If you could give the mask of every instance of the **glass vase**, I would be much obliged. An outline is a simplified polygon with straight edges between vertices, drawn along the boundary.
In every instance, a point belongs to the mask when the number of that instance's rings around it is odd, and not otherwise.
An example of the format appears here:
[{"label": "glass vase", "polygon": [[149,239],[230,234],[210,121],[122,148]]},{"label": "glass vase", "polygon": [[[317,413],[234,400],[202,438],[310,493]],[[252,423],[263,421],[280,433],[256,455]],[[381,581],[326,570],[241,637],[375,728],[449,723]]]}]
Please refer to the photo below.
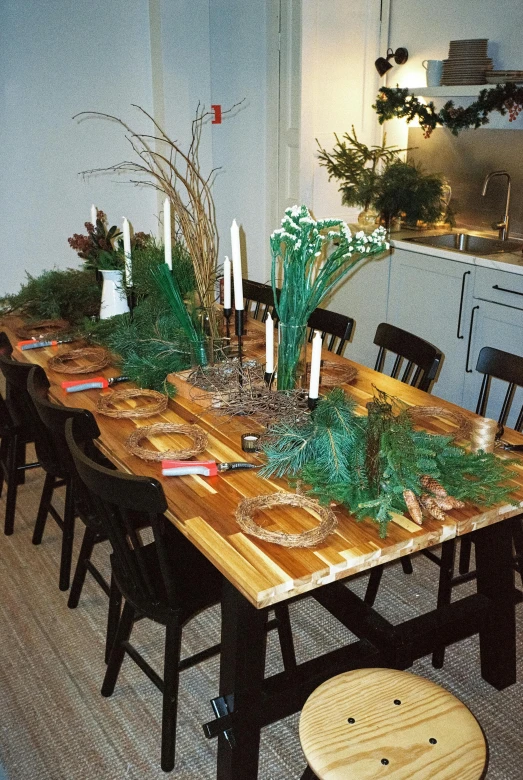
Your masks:
[{"label": "glass vase", "polygon": [[306,353],[307,325],[287,325],[279,322],[278,329],[277,391],[291,390],[305,386],[306,381]]},{"label": "glass vase", "polygon": [[199,337],[191,342],[191,363],[193,367],[202,366],[213,365],[224,360],[226,356],[227,340],[223,335],[222,328],[223,318],[215,306],[209,307],[201,307],[197,310],[196,317],[196,329]]}]

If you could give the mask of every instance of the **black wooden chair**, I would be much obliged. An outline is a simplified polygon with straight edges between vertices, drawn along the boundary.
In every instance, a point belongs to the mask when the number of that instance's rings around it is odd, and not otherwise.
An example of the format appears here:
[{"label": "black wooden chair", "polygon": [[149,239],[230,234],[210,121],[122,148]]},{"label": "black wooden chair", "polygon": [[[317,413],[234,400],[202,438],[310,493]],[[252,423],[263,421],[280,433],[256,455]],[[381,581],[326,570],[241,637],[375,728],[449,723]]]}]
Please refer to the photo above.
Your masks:
[{"label": "black wooden chair", "polygon": [[[484,375],[482,380],[475,413],[485,416],[487,409],[493,379],[502,382],[506,387],[500,411],[497,419],[500,426],[505,426],[510,413],[516,389],[523,386],[523,357],[490,347],[483,347],[479,353],[476,370]],[[453,587],[474,579],[476,575],[475,571],[470,571],[470,561],[471,547],[474,537],[473,533],[463,537],[460,541],[459,573],[455,575],[456,540],[452,539],[443,543],[440,557],[428,550],[424,554],[440,566],[440,576],[438,594],[438,608],[451,602]],[[515,551],[514,565],[520,575],[523,585],[523,516],[519,515],[511,519],[513,540]],[[442,647],[433,654],[433,664],[437,669],[442,667],[446,648]],[[522,406],[513,429],[519,431],[523,430],[523,408]]]},{"label": "black wooden chair", "polygon": [[[409,332],[387,323],[382,323],[378,325],[373,343],[380,347],[374,369],[382,373],[388,351],[396,355],[392,369],[391,376],[427,392],[430,392],[442,358],[442,353],[432,344]],[[365,597],[366,604],[372,605],[375,600],[383,572],[383,566],[377,566],[371,570]],[[413,570],[410,556],[406,555],[400,559],[403,570],[406,574],[412,574]]]},{"label": "black wooden chair", "polygon": [[[41,467],[38,461],[26,463],[26,453],[27,445],[34,442],[34,432],[31,427],[30,420],[26,419],[20,404],[17,398],[17,394],[10,383],[6,382],[6,400],[0,394],[0,496],[5,482],[7,486],[4,528],[4,534],[9,535],[13,534],[18,486],[25,483],[25,470]],[[10,360],[13,348],[5,332],[0,332],[0,359]]]},{"label": "black wooden chair", "polygon": [[[221,601],[222,575],[205,558],[164,516],[167,505],[161,484],[155,479],[130,475],[104,468],[88,457],[81,446],[82,436],[77,420],[70,418],[66,423],[66,439],[78,473],[90,494],[112,547],[111,561],[114,580],[124,599],[124,606],[102,687],[102,696],[112,696],[126,652],[163,694],[161,766],[165,772],[174,769],[177,703],[179,672],[217,654],[220,648],[218,644],[180,661],[182,627],[200,611]],[[163,680],[129,641],[134,623],[143,616],[166,626]],[[142,546],[136,532],[136,517],[152,527],[154,542]]]},{"label": "black wooden chair", "polygon": [[[74,517],[78,515],[85,525],[85,531],[69,595],[68,604],[69,608],[77,608],[87,573],[91,574],[106,594],[110,596],[110,586],[91,560],[91,555],[96,544],[107,541],[107,537],[93,508],[88,492],[76,473],[73,459],[69,451],[65,437],[65,424],[68,418],[81,419],[84,443],[91,458],[107,468],[114,468],[93,443],[100,433],[94,417],[88,410],[66,407],[51,402],[48,397],[49,382],[43,369],[39,366],[33,366],[30,371],[27,385],[29,394],[40,418],[47,431],[66,484],[65,512],[74,515],[63,519],[66,525],[74,522]],[[42,538],[47,518],[43,515],[35,528],[33,540],[38,543]]]},{"label": "black wooden chair", "polygon": [[374,369],[382,373],[386,356],[388,352],[394,353],[396,356],[391,373],[392,377],[425,391],[430,392],[440,364],[442,359],[442,354],[435,346],[413,334],[388,323],[380,323],[377,328],[373,342],[380,348]]},{"label": "black wooden chair", "polygon": [[[328,351],[334,352],[338,355],[342,355],[347,341],[350,340],[354,324],[354,319],[342,314],[320,308],[316,308],[309,318],[308,323],[309,330],[308,341],[311,342],[313,337],[314,331],[320,331],[322,335],[322,342]],[[326,342],[327,335],[329,337]]]},{"label": "black wooden chair", "polygon": [[254,319],[259,319],[263,322],[265,322],[269,313],[274,317],[274,295],[272,287],[273,286],[245,279],[243,281],[243,287],[245,311]]}]

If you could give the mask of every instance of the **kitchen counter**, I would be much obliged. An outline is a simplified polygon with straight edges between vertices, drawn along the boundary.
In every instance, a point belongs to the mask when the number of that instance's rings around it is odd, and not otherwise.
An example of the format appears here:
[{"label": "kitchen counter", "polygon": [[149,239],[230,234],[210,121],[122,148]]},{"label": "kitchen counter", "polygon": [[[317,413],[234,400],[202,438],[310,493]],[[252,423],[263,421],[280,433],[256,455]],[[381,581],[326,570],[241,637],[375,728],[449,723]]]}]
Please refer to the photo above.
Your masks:
[{"label": "kitchen counter", "polygon": [[[507,253],[476,256],[444,248],[426,245],[412,242],[407,239],[425,235],[439,235],[451,232],[459,232],[446,229],[430,230],[421,232],[409,230],[402,230],[392,234],[390,241],[391,247],[419,253],[420,254],[443,258],[471,265],[495,269],[523,275],[523,255],[521,251]],[[463,230],[463,232],[485,237],[492,237],[492,234],[470,230]]]}]

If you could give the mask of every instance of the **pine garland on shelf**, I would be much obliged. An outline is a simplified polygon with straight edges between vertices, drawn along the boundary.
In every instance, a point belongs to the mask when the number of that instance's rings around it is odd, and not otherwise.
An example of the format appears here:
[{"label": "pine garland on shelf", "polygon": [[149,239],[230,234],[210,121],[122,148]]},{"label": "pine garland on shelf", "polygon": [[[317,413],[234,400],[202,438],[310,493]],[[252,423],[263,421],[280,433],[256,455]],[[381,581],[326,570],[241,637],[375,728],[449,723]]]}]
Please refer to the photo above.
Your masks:
[{"label": "pine garland on shelf", "polygon": [[358,416],[355,411],[356,403],[337,387],[321,399],[312,415],[304,422],[293,424],[277,424],[271,427],[263,445],[267,461],[259,473],[264,477],[286,475],[293,481],[302,480],[309,492],[324,504],[334,501],[347,507],[358,521],[370,517],[379,524],[381,537],[385,536],[392,512],[403,513],[408,510],[414,522],[420,524],[424,513],[444,520],[444,511],[463,506],[462,502],[469,501],[489,506],[505,500],[511,491],[506,462],[484,452],[470,453],[452,443],[452,436],[442,436],[414,430],[405,405],[379,391],[369,406],[369,417]]},{"label": "pine garland on shelf", "polygon": [[378,115],[379,124],[383,124],[387,120],[395,118],[404,118],[408,123],[417,118],[427,139],[437,126],[446,127],[456,136],[464,129],[481,127],[489,122],[489,114],[494,111],[502,115],[509,114],[509,121],[514,121],[523,109],[523,86],[510,82],[481,90],[477,99],[467,107],[455,106],[452,100],[447,101],[439,112],[432,101],[427,104],[421,101],[406,88],[394,88],[382,87],[379,91],[374,108]]}]

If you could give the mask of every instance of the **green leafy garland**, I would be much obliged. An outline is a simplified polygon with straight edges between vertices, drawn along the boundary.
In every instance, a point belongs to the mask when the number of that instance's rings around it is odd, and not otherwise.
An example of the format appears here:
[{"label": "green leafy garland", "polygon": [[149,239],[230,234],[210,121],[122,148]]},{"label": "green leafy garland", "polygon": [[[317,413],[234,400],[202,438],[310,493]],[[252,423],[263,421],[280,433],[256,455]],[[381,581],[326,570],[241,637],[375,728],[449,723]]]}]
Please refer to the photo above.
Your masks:
[{"label": "green leafy garland", "polygon": [[380,125],[391,118],[405,118],[408,123],[417,118],[426,138],[430,137],[433,130],[438,126],[447,127],[454,135],[458,135],[460,131],[469,128],[478,128],[489,123],[489,114],[494,111],[498,112],[502,115],[509,114],[509,121],[514,121],[523,109],[523,87],[514,83],[498,84],[493,88],[481,90],[477,99],[467,107],[455,106],[452,100],[447,101],[441,110],[437,111],[433,102],[426,104],[422,102],[406,88],[394,88],[382,87],[379,91],[374,109],[376,110]]},{"label": "green leafy garland", "polygon": [[4,295],[0,302],[0,311],[5,314],[13,312],[19,312],[32,320],[63,319],[75,325],[85,317],[90,317],[98,314],[100,306],[100,291],[92,271],[73,269],[53,269],[44,271],[37,277],[27,273],[27,280],[17,293]]},{"label": "green leafy garland", "polygon": [[489,506],[505,500],[511,489],[507,463],[491,454],[467,452],[451,443],[451,438],[414,430],[406,409],[400,402],[378,391],[375,399],[370,405],[368,418],[355,414],[356,403],[337,387],[320,400],[314,412],[307,420],[292,424],[277,424],[271,428],[263,448],[268,462],[259,472],[263,477],[288,475],[292,481],[301,480],[309,487],[309,492],[325,504],[334,501],[347,507],[357,520],[370,517],[379,524],[381,537],[385,536],[392,512],[405,512],[408,508],[404,493],[411,490],[415,497],[432,496],[425,480],[435,480],[454,498]]}]

